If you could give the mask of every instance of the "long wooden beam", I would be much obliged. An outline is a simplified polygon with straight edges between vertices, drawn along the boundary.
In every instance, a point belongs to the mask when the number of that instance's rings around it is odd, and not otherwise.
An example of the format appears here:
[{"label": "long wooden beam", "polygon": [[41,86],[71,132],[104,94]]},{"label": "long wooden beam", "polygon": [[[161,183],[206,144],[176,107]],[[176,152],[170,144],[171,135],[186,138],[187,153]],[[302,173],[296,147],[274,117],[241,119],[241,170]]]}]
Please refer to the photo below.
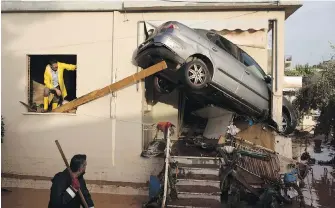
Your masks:
[{"label": "long wooden beam", "polygon": [[142,79],[154,74],[167,68],[167,65],[165,61],[163,61],[139,72],[129,76],[117,82],[107,86],[101,89],[93,91],[74,100],[59,107],[51,111],[54,112],[66,112],[75,108],[79,106],[105,96],[111,93],[119,90],[131,84],[133,84]]}]

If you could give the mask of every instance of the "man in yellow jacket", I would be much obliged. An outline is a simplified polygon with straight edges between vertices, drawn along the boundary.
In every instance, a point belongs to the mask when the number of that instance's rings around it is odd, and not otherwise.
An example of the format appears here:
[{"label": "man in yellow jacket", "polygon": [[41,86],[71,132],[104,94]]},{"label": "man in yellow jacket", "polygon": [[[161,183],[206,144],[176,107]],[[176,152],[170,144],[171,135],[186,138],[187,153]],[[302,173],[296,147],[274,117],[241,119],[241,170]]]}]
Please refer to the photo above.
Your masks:
[{"label": "man in yellow jacket", "polygon": [[63,100],[67,95],[67,93],[66,88],[64,83],[63,74],[64,70],[76,70],[76,65],[59,62],[55,60],[51,60],[47,66],[46,67],[44,74],[44,82],[45,86],[44,91],[44,112],[48,110],[49,100],[49,94],[52,93],[54,94],[54,97],[52,101],[52,109],[54,109],[58,107],[59,100],[62,98]]}]

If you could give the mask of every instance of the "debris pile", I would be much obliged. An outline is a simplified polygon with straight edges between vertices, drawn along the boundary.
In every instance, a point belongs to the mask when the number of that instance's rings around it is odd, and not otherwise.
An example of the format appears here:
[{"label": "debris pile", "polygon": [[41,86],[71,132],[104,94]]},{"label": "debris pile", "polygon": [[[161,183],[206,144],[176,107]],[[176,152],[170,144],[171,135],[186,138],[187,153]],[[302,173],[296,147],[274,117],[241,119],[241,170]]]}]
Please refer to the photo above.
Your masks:
[{"label": "debris pile", "polygon": [[[175,142],[172,149],[172,153],[175,157],[188,158],[218,158],[219,162],[218,167],[218,180],[219,184],[218,189],[221,195],[220,203],[227,204],[231,207],[278,207],[285,204],[290,205],[296,200],[303,208],[305,204],[301,189],[298,185],[299,181],[304,180],[309,170],[308,166],[303,164],[294,164],[290,171],[284,174],[279,174],[280,170],[280,163],[278,155],[272,150],[245,140],[237,136],[240,131],[232,125],[227,129],[227,134],[218,140],[208,139],[200,135],[187,136]],[[179,200],[179,193],[192,193],[192,190],[178,190],[182,187],[178,183],[179,178],[185,181],[185,178],[193,178],[184,174],[185,168],[191,167],[199,170],[198,176],[199,176],[202,165],[170,163],[168,173],[168,186],[169,190],[166,198],[168,202]],[[156,184],[155,188],[150,186],[152,190],[157,190],[150,192],[150,201],[143,206],[146,207],[162,206],[164,183],[165,166],[161,172],[155,179],[151,176],[150,183]],[[150,157],[160,155],[164,155],[166,147],[166,139],[159,140],[155,140],[150,144],[148,149],[142,152],[142,157]],[[308,160],[311,156],[302,154],[302,157]],[[209,164],[202,163],[205,165],[209,168]],[[201,189],[207,188],[201,185]],[[207,181],[206,177],[201,180]],[[162,130],[158,127],[157,131]],[[258,134],[265,134],[261,132]]]}]

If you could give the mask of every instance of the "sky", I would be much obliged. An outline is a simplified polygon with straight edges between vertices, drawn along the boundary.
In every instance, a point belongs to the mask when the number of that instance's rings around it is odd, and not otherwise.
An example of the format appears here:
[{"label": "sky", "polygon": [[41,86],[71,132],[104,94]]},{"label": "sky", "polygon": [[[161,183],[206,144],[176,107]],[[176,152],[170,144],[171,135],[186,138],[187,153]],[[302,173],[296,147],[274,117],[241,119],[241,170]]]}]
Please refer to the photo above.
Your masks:
[{"label": "sky", "polygon": [[285,55],[292,55],[292,59],[293,65],[300,64],[317,64],[324,60],[329,60],[332,50],[330,47],[329,41],[335,45],[335,1],[303,1],[303,6],[300,8],[287,19],[285,25]]},{"label": "sky", "polygon": [[[304,64],[308,63],[312,65],[330,59],[330,55],[332,52],[329,41],[335,44],[335,0],[324,1],[320,0],[299,0],[303,2],[303,6],[300,8],[287,19],[285,23],[285,55],[291,55],[292,57],[293,66],[297,64]],[[206,0],[212,2],[233,1],[263,1],[265,0]],[[164,0],[167,1],[179,1],[204,2],[205,0]],[[142,1],[140,0],[108,0],[111,1]],[[82,0],[74,0],[78,2]],[[154,2],[158,0],[150,0]]]}]

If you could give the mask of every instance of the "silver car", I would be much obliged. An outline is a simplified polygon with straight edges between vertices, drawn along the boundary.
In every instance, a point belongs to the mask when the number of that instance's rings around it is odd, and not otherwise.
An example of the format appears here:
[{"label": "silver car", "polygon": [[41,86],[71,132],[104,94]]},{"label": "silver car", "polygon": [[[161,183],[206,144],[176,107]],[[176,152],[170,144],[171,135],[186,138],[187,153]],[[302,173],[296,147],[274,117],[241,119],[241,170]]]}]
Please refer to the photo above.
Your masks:
[{"label": "silver car", "polygon": [[[231,110],[241,115],[245,115],[258,121],[266,121],[276,125],[270,117],[271,107],[271,77],[265,74],[261,67],[257,64],[255,60],[240,48],[228,40],[213,31],[198,29],[193,29],[175,21],[169,21],[156,28],[144,43],[138,47],[135,56],[135,60],[137,65],[144,68],[163,60],[167,62],[169,69],[163,71],[155,75],[154,80],[154,87],[161,93],[168,93],[178,86],[186,87],[186,90],[197,97],[207,101],[207,103],[214,104]],[[295,110],[289,101],[283,97],[283,119],[282,126],[284,134],[289,134],[293,132],[297,124],[297,115]]]}]

